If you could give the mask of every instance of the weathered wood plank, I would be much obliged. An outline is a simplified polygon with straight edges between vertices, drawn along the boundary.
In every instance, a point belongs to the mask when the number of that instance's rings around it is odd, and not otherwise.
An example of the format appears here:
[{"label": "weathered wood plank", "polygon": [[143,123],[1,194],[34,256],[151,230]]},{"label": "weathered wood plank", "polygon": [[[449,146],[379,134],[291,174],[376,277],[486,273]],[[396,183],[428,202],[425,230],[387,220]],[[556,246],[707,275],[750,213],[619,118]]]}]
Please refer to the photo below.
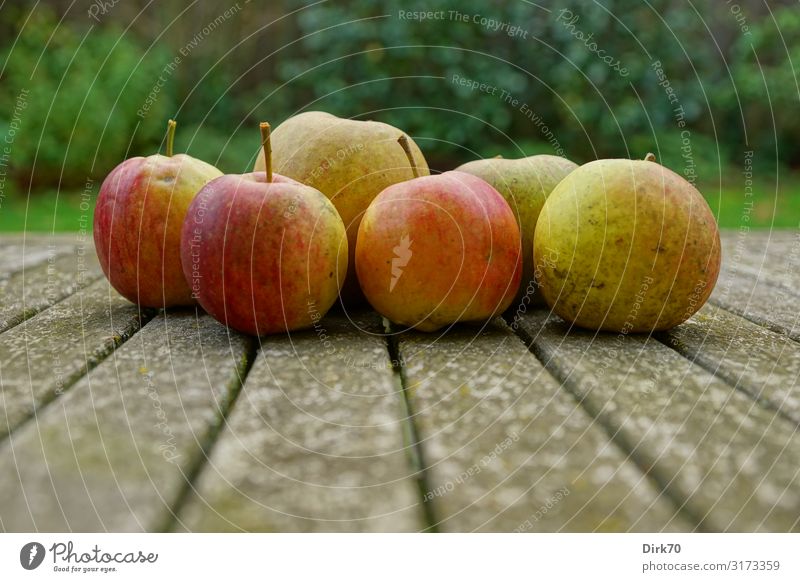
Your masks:
[{"label": "weathered wood plank", "polygon": [[[58,235],[21,234],[17,235],[0,235],[0,279],[12,273],[20,271],[24,268],[30,268],[62,254],[74,252],[77,240],[75,235]],[[90,253],[93,248],[89,241],[83,246],[88,246]]]},{"label": "weathered wood plank", "polygon": [[751,231],[746,233],[723,231],[721,238],[724,250],[722,264],[723,272],[739,271],[747,275],[765,280],[771,285],[781,287],[791,294],[800,295],[797,283],[800,278],[800,230],[775,230],[771,231]]},{"label": "weathered wood plank", "polygon": [[93,248],[89,247],[88,251],[74,249],[68,253],[59,255],[55,254],[51,255],[41,264],[34,268],[28,268],[0,281],[0,332],[7,330],[70,295],[101,277],[102,273]]},{"label": "weathered wood plank", "polygon": [[[197,482],[195,492],[179,516],[182,528],[197,531],[403,531],[423,529],[419,498],[403,440],[404,422],[399,384],[393,372],[383,338],[360,331],[339,314],[322,319],[316,330],[265,339],[227,424]],[[356,321],[373,329],[376,317]]]},{"label": "weathered wood plank", "polygon": [[2,392],[0,399],[0,439],[33,414],[40,407],[61,394],[88,370],[102,360],[141,326],[139,309],[113,291],[105,280],[100,280],[4,333],[0,335],[0,385]]},{"label": "weathered wood plank", "polygon": [[442,529],[452,531],[655,531],[691,528],[667,498],[662,498],[653,483],[637,469],[530,352],[501,319],[481,330],[464,327],[441,336],[408,332],[400,337],[399,346],[405,368],[411,408],[429,469],[427,498],[433,504]]},{"label": "weathered wood plank", "polygon": [[800,520],[800,442],[794,423],[757,405],[753,400],[653,338],[590,333],[572,328],[543,311],[523,316],[522,326],[541,358],[632,456],[640,467],[647,469],[668,494],[685,507],[703,529],[717,531],[795,531]]},{"label": "weathered wood plank", "polygon": [[183,492],[188,477],[205,458],[205,452],[238,390],[251,341],[226,329],[206,315],[197,316],[193,310],[157,317],[50,406],[32,422],[11,434],[0,450],[0,523],[6,531],[152,531],[164,528],[171,517],[171,510]]},{"label": "weathered wood plank", "polygon": [[777,410],[800,426],[800,345],[783,335],[777,334],[717,306],[705,305],[693,318],[661,336],[664,342],[732,385],[741,389],[771,409]]},{"label": "weathered wood plank", "polygon": [[711,301],[738,315],[778,333],[786,335],[796,341],[800,341],[800,294],[797,290],[797,282],[800,278],[800,238],[793,238],[793,233],[774,234],[770,240],[763,235],[751,233],[745,236],[728,234],[723,240],[723,268],[716,286],[711,296]]}]

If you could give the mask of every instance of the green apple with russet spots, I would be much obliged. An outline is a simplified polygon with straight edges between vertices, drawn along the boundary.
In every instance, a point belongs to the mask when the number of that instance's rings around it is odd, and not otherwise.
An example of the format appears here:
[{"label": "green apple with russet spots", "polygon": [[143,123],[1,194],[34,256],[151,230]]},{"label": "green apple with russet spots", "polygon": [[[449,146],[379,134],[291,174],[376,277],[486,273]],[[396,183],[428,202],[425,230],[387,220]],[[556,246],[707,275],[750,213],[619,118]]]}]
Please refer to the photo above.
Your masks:
[{"label": "green apple with russet spots", "polygon": [[709,298],[719,273],[721,256],[719,230],[710,208],[698,190],[682,177],[657,163],[649,153],[645,160],[610,159],[593,161],[570,173],[550,194],[539,216],[534,239],[535,268],[542,293],[548,305],[562,318],[583,328],[621,332],[649,332],[672,328],[692,316]]}]

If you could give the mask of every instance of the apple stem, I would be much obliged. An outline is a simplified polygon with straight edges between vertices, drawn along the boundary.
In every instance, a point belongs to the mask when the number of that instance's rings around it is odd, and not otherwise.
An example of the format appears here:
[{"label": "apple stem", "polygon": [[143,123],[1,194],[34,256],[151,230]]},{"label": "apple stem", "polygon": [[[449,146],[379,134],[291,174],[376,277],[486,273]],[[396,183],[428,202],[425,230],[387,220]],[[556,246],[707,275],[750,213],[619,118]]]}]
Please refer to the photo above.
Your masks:
[{"label": "apple stem", "polygon": [[652,153],[647,153],[644,159],[644,161],[655,162],[656,160],[656,156]]},{"label": "apple stem", "polygon": [[400,144],[404,151],[411,167],[414,178],[419,177],[418,169],[409,145],[407,136],[403,133],[398,139],[398,143]]},{"label": "apple stem", "polygon": [[266,177],[268,183],[273,181],[272,161],[271,138],[271,125],[267,122],[262,122],[260,125],[262,140],[262,146],[265,158]]},{"label": "apple stem", "polygon": [[166,155],[171,158],[173,154],[173,149],[175,132],[177,124],[175,120],[171,119],[168,122],[168,126],[166,140]]}]

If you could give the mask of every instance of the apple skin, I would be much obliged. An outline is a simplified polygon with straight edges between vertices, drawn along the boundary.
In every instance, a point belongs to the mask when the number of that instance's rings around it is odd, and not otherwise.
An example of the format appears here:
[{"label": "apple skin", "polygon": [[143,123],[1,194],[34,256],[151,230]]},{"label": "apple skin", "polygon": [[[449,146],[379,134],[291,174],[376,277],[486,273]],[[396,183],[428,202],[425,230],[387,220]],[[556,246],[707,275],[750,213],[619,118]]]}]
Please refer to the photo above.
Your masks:
[{"label": "apple skin", "polygon": [[[357,234],[362,215],[374,198],[388,186],[414,178],[414,173],[403,149],[398,147],[397,140],[404,132],[392,126],[381,122],[343,119],[325,112],[311,111],[291,117],[274,129],[271,136],[273,164],[275,171],[319,190],[332,201],[347,227],[350,250],[350,270],[342,292],[342,298],[347,304],[355,305],[364,301],[353,267]],[[420,176],[429,175],[427,163],[418,146],[408,137],[409,144]],[[264,171],[265,165],[263,157],[258,155],[254,171]]]},{"label": "apple skin", "polygon": [[217,320],[237,330],[254,336],[310,328],[336,301],[347,270],[348,247],[344,224],[330,201],[319,191],[276,173],[268,183],[265,171],[241,175],[225,175],[207,184],[193,200],[183,224],[181,254],[185,277],[201,306]]},{"label": "apple skin", "polygon": [[381,314],[394,323],[430,332],[458,321],[485,321],[505,310],[513,300],[520,283],[522,272],[520,234],[513,212],[500,194],[484,180],[463,172],[451,171],[435,176],[420,177],[388,187],[369,206],[360,225],[355,256],[357,275],[367,300]]},{"label": "apple skin", "polygon": [[222,175],[218,168],[183,153],[171,156],[155,155],[128,159],[116,167],[106,178],[100,188],[94,213],[93,234],[96,250],[102,269],[113,287],[128,300],[143,306],[155,308],[195,304],[183,274],[180,256],[180,234],[186,212],[194,196],[206,183]]},{"label": "apple skin", "polygon": [[712,291],[720,270],[720,246],[719,231],[709,205],[692,185],[674,172],[652,161],[611,159],[591,162],[574,171],[555,188],[542,209],[535,232],[534,255],[540,288],[548,305],[562,318],[583,328],[621,332],[649,332],[668,329],[686,320],[703,305]]},{"label": "apple skin", "polygon": [[472,161],[455,169],[477,176],[483,179],[493,186],[504,198],[514,212],[521,232],[523,253],[523,272],[519,295],[535,290],[533,250],[533,242],[537,220],[547,198],[557,184],[579,166],[568,159],[558,156],[541,154],[518,159],[492,158]]}]

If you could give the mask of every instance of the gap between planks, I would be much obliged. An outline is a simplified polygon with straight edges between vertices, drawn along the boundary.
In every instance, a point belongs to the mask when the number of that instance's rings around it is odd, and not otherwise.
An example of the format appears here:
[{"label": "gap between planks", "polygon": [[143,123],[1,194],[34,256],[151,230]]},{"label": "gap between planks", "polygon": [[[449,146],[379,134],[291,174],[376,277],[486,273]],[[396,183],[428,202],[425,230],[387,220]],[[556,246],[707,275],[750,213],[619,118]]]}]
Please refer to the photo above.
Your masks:
[{"label": "gap between planks", "polygon": [[[751,359],[758,362],[758,355],[750,356],[744,370],[732,371],[725,365],[728,358],[736,358],[736,355],[727,355],[731,349],[736,350],[735,346],[729,345],[721,357],[708,356],[703,349],[708,341],[714,343],[713,329],[708,321],[702,324],[705,332],[701,341],[688,341],[683,337],[686,331],[679,328],[655,333],[651,337],[707,371],[732,388],[744,394],[762,408],[778,415],[800,429],[800,414],[796,408],[789,410],[786,406],[786,397],[782,400],[771,397],[770,394],[764,394],[767,380],[772,378],[781,379],[773,374],[779,364],[784,349],[789,350],[798,344],[791,337],[773,330],[762,324],[715,303],[704,307],[687,322],[681,325],[693,325],[694,319],[700,317],[706,320],[719,314],[730,320],[739,320],[737,328],[758,328],[752,331],[768,336],[777,341],[784,340],[788,342],[770,363],[772,367],[769,371],[758,370],[764,383],[760,389],[753,383],[751,377],[757,372],[748,368]],[[716,312],[711,315],[706,313],[712,309]]]},{"label": "gap between planks", "polygon": [[32,411],[19,421],[4,434],[0,434],[0,444],[8,440],[11,434],[24,427],[36,418],[41,413],[47,409],[54,401],[66,394],[95,368],[107,360],[117,350],[131,339],[156,315],[156,311],[141,310],[139,314],[137,327],[114,337],[112,342],[106,345],[107,349],[96,357],[92,358],[86,358],[86,363],[78,370],[68,376],[60,387],[60,393],[53,392],[46,394],[44,399],[34,407]]},{"label": "gap between planks", "polygon": [[439,533],[439,521],[434,499],[427,500],[424,495],[432,489],[429,474],[429,469],[421,442],[418,428],[414,419],[415,411],[408,394],[408,383],[403,359],[399,346],[397,331],[392,324],[383,317],[383,322],[386,333],[386,346],[395,379],[401,398],[402,411],[404,416],[404,438],[408,446],[408,459],[415,476],[423,522],[426,527],[423,531],[433,533]]},{"label": "gap between planks", "polygon": [[637,452],[637,447],[628,441],[622,431],[606,422],[598,409],[592,405],[590,399],[582,398],[572,387],[571,371],[566,374],[544,353],[542,348],[535,342],[533,337],[521,326],[513,326],[508,315],[504,314],[503,318],[513,330],[514,334],[541,363],[548,372],[560,383],[562,387],[572,398],[608,436],[610,441],[632,462],[641,473],[652,481],[659,492],[675,506],[677,512],[693,525],[696,531],[707,533],[713,531],[705,526],[703,516],[696,515],[688,506],[686,501],[677,496],[670,486],[670,483],[648,467],[646,462]]},{"label": "gap between planks", "polygon": [[259,350],[256,345],[255,339],[248,337],[248,343],[244,356],[236,369],[236,376],[228,387],[229,398],[223,402],[219,415],[211,426],[205,440],[201,445],[197,459],[183,476],[184,482],[162,525],[155,528],[155,531],[165,533],[179,531],[178,528],[184,526],[179,517],[181,511],[188,501],[192,494],[196,493],[195,483],[208,462],[213,449],[219,438],[236,403],[249,374],[257,358]]}]

